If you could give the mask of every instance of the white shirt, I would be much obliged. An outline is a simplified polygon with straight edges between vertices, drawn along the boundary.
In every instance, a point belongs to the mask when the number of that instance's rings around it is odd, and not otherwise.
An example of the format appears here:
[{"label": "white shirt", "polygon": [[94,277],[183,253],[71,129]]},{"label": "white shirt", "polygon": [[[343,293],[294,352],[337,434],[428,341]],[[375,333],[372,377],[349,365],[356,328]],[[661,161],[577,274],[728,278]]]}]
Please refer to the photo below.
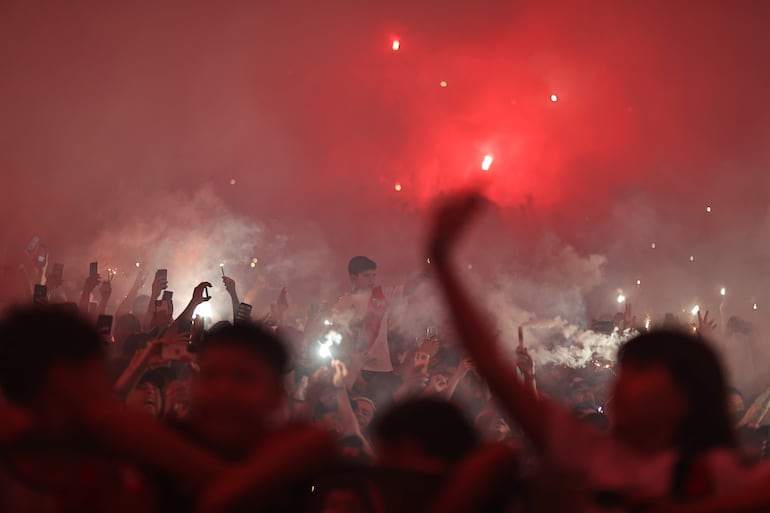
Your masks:
[{"label": "white shirt", "polygon": [[[387,310],[383,316],[376,338],[368,350],[364,363],[363,370],[378,372],[389,372],[393,371],[387,337],[391,317],[395,308],[403,298],[404,290],[403,286],[395,287],[381,287],[387,303]],[[344,326],[360,323],[366,315],[368,310],[372,292],[368,291],[362,294],[349,292],[342,296],[335,305],[333,320],[335,324],[340,324]]]},{"label": "white shirt", "polygon": [[[579,490],[614,492],[652,502],[669,497],[674,467],[678,460],[678,452],[671,450],[643,456],[633,451],[625,444],[577,419],[569,412],[556,405],[546,406],[545,451],[544,463],[559,474],[559,481],[572,490]],[[698,463],[708,466],[715,495],[725,494],[762,480],[770,480],[770,464],[744,466],[736,452],[726,449],[714,449],[702,456]],[[613,511],[589,505],[587,511]]]}]

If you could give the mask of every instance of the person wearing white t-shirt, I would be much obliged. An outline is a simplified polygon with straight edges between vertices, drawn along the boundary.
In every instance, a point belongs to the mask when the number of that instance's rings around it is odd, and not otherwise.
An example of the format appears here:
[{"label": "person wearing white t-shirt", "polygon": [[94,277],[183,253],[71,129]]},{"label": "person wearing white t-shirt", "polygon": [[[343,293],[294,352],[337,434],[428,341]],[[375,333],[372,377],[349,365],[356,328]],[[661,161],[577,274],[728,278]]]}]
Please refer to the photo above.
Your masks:
[{"label": "person wearing white t-shirt", "polygon": [[398,379],[392,374],[393,369],[388,342],[388,334],[393,309],[403,299],[404,287],[384,287],[376,284],[377,263],[365,256],[356,256],[350,260],[348,266],[351,288],[338,300],[333,309],[333,324],[347,327],[347,334],[351,340],[354,357],[360,360],[361,375],[368,383],[374,394],[386,396],[389,389],[397,386]]},{"label": "person wearing white t-shirt", "polygon": [[429,249],[435,272],[464,345],[501,405],[531,439],[554,477],[552,495],[570,496],[570,511],[637,511],[666,501],[687,502],[721,495],[769,477],[767,466],[744,467],[739,457],[727,407],[727,386],[717,355],[701,340],[691,335],[669,331],[651,332],[627,342],[619,352],[620,369],[614,387],[610,432],[605,434],[582,422],[565,410],[547,400],[541,400],[517,378],[512,365],[507,362],[485,318],[466,292],[450,262],[451,248],[461,231],[484,202],[477,194],[450,198],[437,213]]}]

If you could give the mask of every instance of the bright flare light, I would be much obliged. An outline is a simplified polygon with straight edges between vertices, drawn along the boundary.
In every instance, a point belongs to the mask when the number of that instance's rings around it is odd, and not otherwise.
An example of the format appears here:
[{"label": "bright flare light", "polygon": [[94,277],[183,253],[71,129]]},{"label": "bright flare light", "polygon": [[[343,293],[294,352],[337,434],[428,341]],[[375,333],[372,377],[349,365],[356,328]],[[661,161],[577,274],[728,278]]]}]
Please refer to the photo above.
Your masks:
[{"label": "bright flare light", "polygon": [[250,265],[251,268],[255,268],[256,266],[256,262],[251,262]]},{"label": "bright flare light", "polygon": [[331,358],[332,354],[330,349],[332,345],[339,345],[342,340],[342,335],[337,332],[332,330],[327,333],[324,337],[324,339],[319,341],[320,346],[319,349],[319,355],[323,358]]},{"label": "bright flare light", "polygon": [[726,296],[726,287],[725,289],[724,287],[720,289],[720,295],[722,296]]},{"label": "bright flare light", "polygon": [[624,303],[626,301],[626,297],[622,294],[619,294],[617,297],[617,303],[620,304]]},{"label": "bright flare light", "polygon": [[706,207],[706,212],[709,213],[713,212],[712,211],[712,208],[709,206]]},{"label": "bright flare light", "polygon": [[392,50],[395,51],[399,51],[400,49],[400,42],[398,39],[394,39],[392,43]]},{"label": "bright flare light", "polygon": [[558,96],[555,94],[553,94],[550,96],[550,100],[555,103],[556,102],[558,101]]},{"label": "bright flare light", "polygon": [[445,88],[446,88],[448,84],[447,83],[446,81],[441,81],[440,83],[440,87]]},{"label": "bright flare light", "polygon": [[637,287],[638,286],[641,286],[641,281],[639,278],[636,282]]},{"label": "bright flare light", "polygon": [[140,262],[136,262],[135,264],[136,268],[139,268],[140,266]]},{"label": "bright flare light", "polygon": [[691,262],[694,262],[695,258],[695,257],[691,255],[689,258],[690,263]]},{"label": "bright flare light", "polygon": [[697,315],[699,313],[700,309],[699,305],[695,305],[691,310],[691,314],[693,315]]},{"label": "bright flare light", "polygon": [[396,183],[394,187],[395,191],[400,192],[402,189],[402,187],[400,183]]},{"label": "bright flare light", "polygon": [[651,244],[651,249],[656,249],[656,244],[657,243],[653,242]]},{"label": "bright flare light", "polygon": [[492,155],[486,155],[483,160],[481,166],[482,170],[485,171],[489,171],[491,165],[494,159]]},{"label": "bright flare light", "polygon": [[193,317],[197,317],[210,318],[212,314],[211,306],[209,302],[203,302],[195,308],[193,313]]},{"label": "bright flare light", "polygon": [[754,303],[753,306],[753,310],[757,310],[758,308],[758,307],[757,303]]},{"label": "bright flare light", "polygon": [[234,178],[230,180],[230,185],[234,185],[236,184],[236,180]]}]

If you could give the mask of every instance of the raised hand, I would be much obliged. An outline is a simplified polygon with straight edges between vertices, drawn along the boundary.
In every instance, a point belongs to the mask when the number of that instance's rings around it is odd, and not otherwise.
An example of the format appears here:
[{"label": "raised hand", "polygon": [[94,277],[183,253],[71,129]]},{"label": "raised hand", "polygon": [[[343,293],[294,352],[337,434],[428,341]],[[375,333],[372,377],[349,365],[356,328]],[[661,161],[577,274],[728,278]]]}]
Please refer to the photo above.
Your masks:
[{"label": "raised hand", "polygon": [[147,278],[147,273],[142,271],[137,274],[131,289],[132,291],[137,292],[143,288],[146,282]]},{"label": "raised hand", "polygon": [[516,365],[517,367],[525,378],[526,379],[534,377],[535,369],[534,362],[528,352],[527,348],[522,346],[516,349]]},{"label": "raised hand", "polygon": [[94,275],[89,275],[86,279],[83,286],[83,290],[82,290],[84,294],[91,294],[101,282],[101,278],[99,274]]},{"label": "raised hand", "polygon": [[702,317],[700,311],[697,312],[698,318],[698,324],[699,325],[695,326],[698,333],[703,334],[708,334],[714,331],[717,327],[717,323],[709,318],[709,313],[708,309]]},{"label": "raised hand", "polygon": [[212,287],[212,284],[208,282],[200,282],[195,288],[192,295],[191,302],[193,304],[200,304],[209,301],[211,298],[208,296],[207,291],[208,288]]},{"label": "raised hand", "polygon": [[334,369],[334,374],[332,378],[332,383],[335,388],[341,388],[345,386],[345,379],[348,374],[347,368],[343,362],[339,360],[332,360],[332,366]]},{"label": "raised hand", "polygon": [[229,277],[223,275],[222,279],[226,290],[231,296],[236,295],[236,284],[235,280]]}]

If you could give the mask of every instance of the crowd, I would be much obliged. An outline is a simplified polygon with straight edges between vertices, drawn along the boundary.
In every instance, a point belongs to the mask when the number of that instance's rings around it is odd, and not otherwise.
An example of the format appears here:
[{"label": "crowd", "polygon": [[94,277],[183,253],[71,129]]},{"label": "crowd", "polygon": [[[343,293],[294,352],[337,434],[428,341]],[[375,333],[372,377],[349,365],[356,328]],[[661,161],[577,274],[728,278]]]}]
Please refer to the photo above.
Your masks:
[{"label": "crowd", "polygon": [[[266,317],[254,322],[250,306],[240,302],[235,280],[223,275],[222,282],[232,301],[232,320],[205,326],[195,308],[209,300],[210,282],[199,283],[182,311],[176,316],[165,269],[157,272],[145,296],[141,276],[119,304],[111,302],[111,276],[101,277],[94,264],[77,303],[60,302],[61,270],[54,267],[34,286],[33,305],[7,307],[0,323],[0,510],[9,512],[196,511],[209,513],[244,511],[349,513],[511,511],[676,511],[689,512],[756,511],[770,506],[770,466],[764,463],[768,430],[759,425],[770,404],[770,392],[760,396],[748,412],[739,390],[730,388],[715,351],[704,340],[714,323],[703,317],[696,332],[668,327],[643,330],[621,346],[616,362],[600,362],[580,371],[557,366],[536,369],[520,328],[518,343],[502,343],[484,311],[470,296],[452,264],[453,245],[485,201],[473,194],[449,198],[437,212],[428,248],[432,269],[402,287],[378,286],[375,261],[359,255],[349,261],[350,289],[330,308],[311,311],[300,328],[283,320],[288,304],[283,290]],[[428,324],[415,334],[404,321],[423,299],[423,280],[435,281],[449,312],[449,324]],[[617,319],[615,329],[635,329],[628,311]]]}]

